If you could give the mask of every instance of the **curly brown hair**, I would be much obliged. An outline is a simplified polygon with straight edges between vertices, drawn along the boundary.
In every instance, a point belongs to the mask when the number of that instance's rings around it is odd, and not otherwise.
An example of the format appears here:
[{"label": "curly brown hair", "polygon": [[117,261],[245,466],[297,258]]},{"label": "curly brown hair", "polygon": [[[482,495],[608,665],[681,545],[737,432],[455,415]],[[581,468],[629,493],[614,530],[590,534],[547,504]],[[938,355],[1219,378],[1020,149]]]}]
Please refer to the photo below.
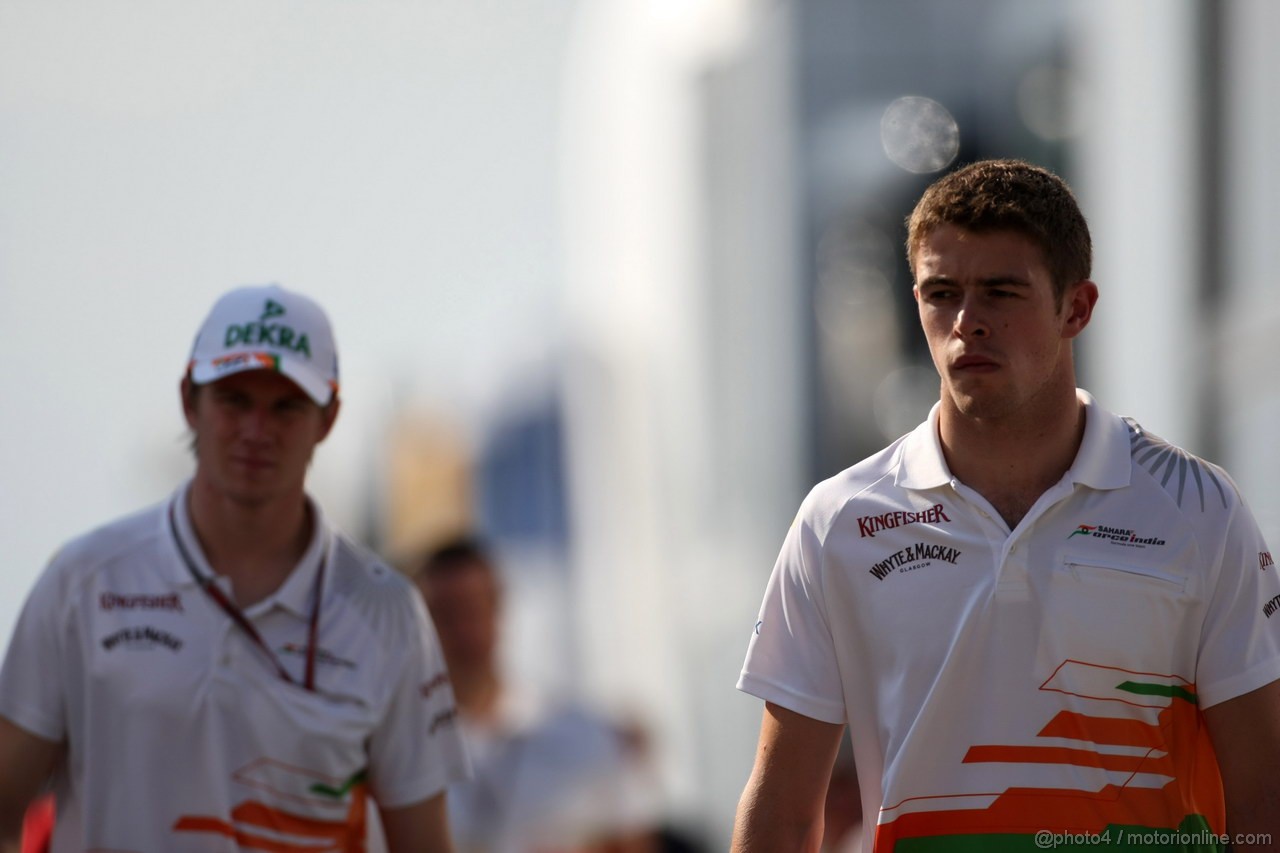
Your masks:
[{"label": "curly brown hair", "polygon": [[916,252],[929,233],[943,225],[952,225],[976,232],[1008,230],[1019,232],[1034,241],[1042,250],[1059,305],[1068,285],[1089,278],[1091,271],[1092,247],[1088,226],[1072,192],[1063,180],[1047,169],[1017,159],[979,160],[939,179],[925,191],[907,220],[907,258],[914,276]]}]

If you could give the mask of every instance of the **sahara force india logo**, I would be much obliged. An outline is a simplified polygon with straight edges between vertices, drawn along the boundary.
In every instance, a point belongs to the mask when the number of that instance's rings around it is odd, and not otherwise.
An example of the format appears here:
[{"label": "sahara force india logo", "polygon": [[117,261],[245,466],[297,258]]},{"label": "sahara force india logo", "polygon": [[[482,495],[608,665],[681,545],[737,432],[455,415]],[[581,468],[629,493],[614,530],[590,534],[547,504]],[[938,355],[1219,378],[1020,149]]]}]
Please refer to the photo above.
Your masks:
[{"label": "sahara force india logo", "polygon": [[1107,540],[1114,544],[1143,548],[1148,545],[1161,546],[1167,544],[1166,540],[1156,537],[1141,537],[1132,529],[1112,527],[1105,525],[1090,525],[1082,524],[1066,538],[1070,539],[1082,534],[1093,538]]}]

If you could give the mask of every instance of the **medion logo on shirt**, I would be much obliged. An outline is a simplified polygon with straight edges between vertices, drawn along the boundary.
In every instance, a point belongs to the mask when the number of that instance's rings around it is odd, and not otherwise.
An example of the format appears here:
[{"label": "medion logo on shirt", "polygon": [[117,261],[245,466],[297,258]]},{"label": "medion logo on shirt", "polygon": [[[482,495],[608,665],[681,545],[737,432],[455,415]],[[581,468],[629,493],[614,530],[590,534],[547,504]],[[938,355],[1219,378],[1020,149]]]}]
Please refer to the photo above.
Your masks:
[{"label": "medion logo on shirt", "polygon": [[1149,545],[1154,546],[1162,546],[1166,544],[1166,540],[1156,537],[1140,537],[1133,529],[1113,527],[1105,525],[1093,525],[1081,524],[1066,538],[1070,539],[1082,535],[1092,538],[1106,540],[1114,544],[1130,547],[1143,548]]},{"label": "medion logo on shirt", "polygon": [[877,532],[917,523],[936,524],[951,521],[945,512],[944,504],[939,504],[921,511],[894,511],[876,515],[861,516],[857,519],[861,538],[874,537]]},{"label": "medion logo on shirt", "polygon": [[160,645],[176,653],[183,647],[183,640],[169,633],[151,626],[133,626],[121,629],[103,638],[101,642],[103,648],[107,651],[111,651],[120,646],[127,648],[152,648]]},{"label": "medion logo on shirt", "polygon": [[[322,648],[317,648],[316,663],[335,666],[356,670],[357,666],[354,661],[342,658]],[[308,646],[294,643],[286,643],[278,649],[282,654],[305,657],[308,651]]]},{"label": "medion logo on shirt", "polygon": [[873,565],[868,572],[879,580],[883,580],[894,571],[906,572],[929,565],[935,561],[940,561],[955,564],[962,553],[958,549],[942,545],[926,543],[917,543],[900,550]]},{"label": "medion logo on shirt", "polygon": [[118,610],[156,610],[180,612],[184,612],[180,594],[174,593],[164,595],[146,594],[122,594],[111,592],[102,592],[99,597],[100,609],[104,611]]}]

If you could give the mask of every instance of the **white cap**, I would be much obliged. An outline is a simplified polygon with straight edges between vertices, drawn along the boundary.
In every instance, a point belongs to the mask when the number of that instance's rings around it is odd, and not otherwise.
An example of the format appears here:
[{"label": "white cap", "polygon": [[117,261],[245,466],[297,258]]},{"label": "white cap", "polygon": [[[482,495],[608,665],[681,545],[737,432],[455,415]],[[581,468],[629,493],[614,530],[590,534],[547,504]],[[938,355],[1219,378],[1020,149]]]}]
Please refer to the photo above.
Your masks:
[{"label": "white cap", "polygon": [[196,336],[188,368],[190,379],[196,384],[204,384],[244,370],[273,369],[288,377],[320,405],[327,405],[338,390],[338,370],[336,349],[330,323],[323,309],[310,298],[272,284],[237,288],[226,293],[216,302]]}]

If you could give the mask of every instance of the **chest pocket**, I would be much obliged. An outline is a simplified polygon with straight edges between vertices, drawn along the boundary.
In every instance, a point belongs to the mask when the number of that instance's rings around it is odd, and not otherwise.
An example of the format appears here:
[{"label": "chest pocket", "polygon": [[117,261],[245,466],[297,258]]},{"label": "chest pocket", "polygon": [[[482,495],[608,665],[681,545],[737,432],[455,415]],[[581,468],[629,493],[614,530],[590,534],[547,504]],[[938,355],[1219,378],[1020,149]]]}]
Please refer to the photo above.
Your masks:
[{"label": "chest pocket", "polygon": [[1077,582],[1084,584],[1097,584],[1120,587],[1134,587],[1156,593],[1183,593],[1187,584],[1185,577],[1161,567],[1117,561],[1092,555],[1068,555],[1063,559],[1063,568],[1073,576]]},{"label": "chest pocket", "polygon": [[1188,667],[1188,640],[1193,642],[1199,632],[1189,627],[1195,617],[1195,603],[1188,591],[1188,578],[1165,565],[1153,565],[1106,555],[1067,553],[1056,563],[1036,603],[1040,621],[1039,664],[1051,670],[1066,660],[1145,672],[1193,676],[1195,672],[1183,673]]}]

